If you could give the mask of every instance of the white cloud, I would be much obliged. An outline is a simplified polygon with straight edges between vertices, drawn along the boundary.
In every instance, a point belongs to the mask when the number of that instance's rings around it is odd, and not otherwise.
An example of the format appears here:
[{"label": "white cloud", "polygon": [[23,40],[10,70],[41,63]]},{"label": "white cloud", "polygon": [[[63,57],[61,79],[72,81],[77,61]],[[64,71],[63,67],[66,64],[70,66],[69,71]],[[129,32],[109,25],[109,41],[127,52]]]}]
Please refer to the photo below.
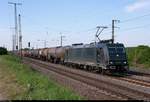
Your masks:
[{"label": "white cloud", "polygon": [[132,4],[129,5],[125,7],[125,10],[128,12],[134,12],[135,11],[144,9],[150,6],[150,0],[138,0]]}]

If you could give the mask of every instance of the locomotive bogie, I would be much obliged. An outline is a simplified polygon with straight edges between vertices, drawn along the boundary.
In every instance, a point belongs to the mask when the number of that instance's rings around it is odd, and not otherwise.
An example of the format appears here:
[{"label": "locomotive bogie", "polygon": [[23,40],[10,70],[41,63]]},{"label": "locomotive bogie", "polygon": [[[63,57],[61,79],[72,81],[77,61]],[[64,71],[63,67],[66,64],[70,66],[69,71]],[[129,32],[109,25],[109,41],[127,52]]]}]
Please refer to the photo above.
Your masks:
[{"label": "locomotive bogie", "polygon": [[42,48],[41,54],[42,60],[46,61],[47,59],[47,54],[48,48],[44,48],[43,50]]}]

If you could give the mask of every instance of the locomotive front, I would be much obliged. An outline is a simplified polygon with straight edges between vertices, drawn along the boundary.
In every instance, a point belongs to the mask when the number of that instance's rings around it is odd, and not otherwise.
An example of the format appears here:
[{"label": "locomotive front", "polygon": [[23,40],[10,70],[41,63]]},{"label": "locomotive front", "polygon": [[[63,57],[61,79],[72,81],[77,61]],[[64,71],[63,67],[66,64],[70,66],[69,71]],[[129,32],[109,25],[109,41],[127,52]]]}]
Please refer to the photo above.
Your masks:
[{"label": "locomotive front", "polygon": [[124,71],[128,71],[129,69],[128,63],[127,59],[126,52],[125,48],[123,44],[115,43],[117,44],[107,44],[108,54],[108,66],[107,67],[111,70]]}]

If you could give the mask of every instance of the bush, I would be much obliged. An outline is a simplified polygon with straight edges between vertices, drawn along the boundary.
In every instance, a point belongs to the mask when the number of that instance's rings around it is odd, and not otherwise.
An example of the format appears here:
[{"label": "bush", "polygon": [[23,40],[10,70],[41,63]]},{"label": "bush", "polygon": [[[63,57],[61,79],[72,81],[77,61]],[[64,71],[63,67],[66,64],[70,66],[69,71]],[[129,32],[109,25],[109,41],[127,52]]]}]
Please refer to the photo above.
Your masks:
[{"label": "bush", "polygon": [[7,55],[8,53],[7,49],[2,47],[0,47],[0,55]]}]

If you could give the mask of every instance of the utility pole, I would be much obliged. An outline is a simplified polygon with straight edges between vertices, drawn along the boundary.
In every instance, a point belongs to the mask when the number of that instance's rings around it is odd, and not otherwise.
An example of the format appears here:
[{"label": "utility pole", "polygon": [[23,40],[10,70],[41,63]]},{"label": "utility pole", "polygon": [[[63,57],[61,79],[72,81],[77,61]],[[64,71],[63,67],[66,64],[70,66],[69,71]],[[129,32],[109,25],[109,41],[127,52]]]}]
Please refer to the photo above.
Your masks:
[{"label": "utility pole", "polygon": [[18,31],[17,18],[17,7],[15,6],[19,5],[23,5],[20,3],[8,2],[8,4],[13,4],[14,5],[14,9],[15,21],[15,48],[16,46],[15,50],[18,50]]},{"label": "utility pole", "polygon": [[12,50],[14,53],[15,49],[15,39],[14,30],[15,28],[14,27],[10,27],[10,28],[12,31]]},{"label": "utility pole", "polygon": [[15,50],[15,35],[13,33],[12,38],[12,42],[13,44],[12,43],[13,53]]},{"label": "utility pole", "polygon": [[121,22],[118,20],[112,20],[112,43],[114,43],[114,32],[116,27],[115,26],[116,21],[117,22]]},{"label": "utility pole", "polygon": [[36,49],[38,49],[38,45],[36,43]]},{"label": "utility pole", "polygon": [[[95,35],[95,45],[96,43],[97,38],[98,38],[100,42],[100,37],[99,39],[100,34],[104,31],[102,30],[109,28],[105,26],[97,26],[97,31]],[[101,32],[100,30],[101,28]]]},{"label": "utility pole", "polygon": [[63,38],[66,37],[61,34],[63,33],[60,33],[61,37],[61,42],[60,43],[62,48],[63,42]]},{"label": "utility pole", "polygon": [[61,48],[62,46],[62,34],[61,36]]},{"label": "utility pole", "polygon": [[14,52],[14,35],[12,33],[12,52]]},{"label": "utility pole", "polygon": [[18,20],[19,24],[19,47],[21,59],[22,59],[22,37],[21,24],[21,15],[19,13],[19,20],[18,18],[19,22]]}]

